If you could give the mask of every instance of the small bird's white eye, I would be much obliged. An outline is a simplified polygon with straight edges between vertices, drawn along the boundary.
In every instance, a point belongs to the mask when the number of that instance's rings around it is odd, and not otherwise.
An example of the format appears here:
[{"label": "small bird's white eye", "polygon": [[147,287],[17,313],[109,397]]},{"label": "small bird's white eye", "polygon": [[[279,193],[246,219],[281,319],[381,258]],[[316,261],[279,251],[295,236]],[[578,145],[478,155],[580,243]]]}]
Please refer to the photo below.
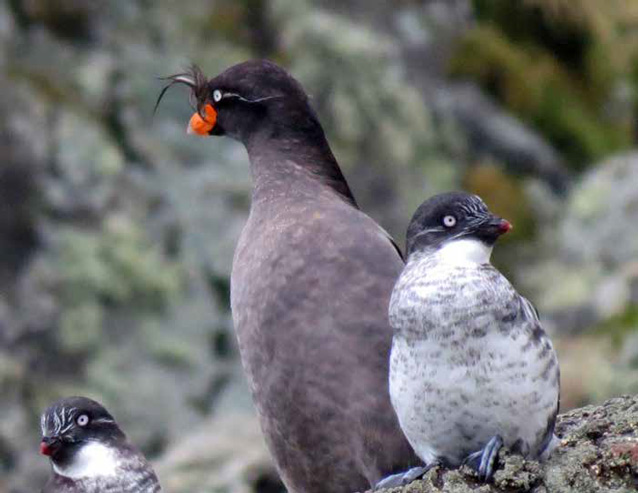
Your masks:
[{"label": "small bird's white eye", "polygon": [[81,414],[76,420],[77,424],[82,427],[86,426],[89,422],[89,417],[85,414]]},{"label": "small bird's white eye", "polygon": [[443,219],[443,225],[446,227],[450,228],[455,226],[457,222],[457,219],[452,215],[446,215]]},{"label": "small bird's white eye", "polygon": [[214,102],[219,102],[222,98],[222,93],[219,89],[215,89],[213,93],[213,98]]}]

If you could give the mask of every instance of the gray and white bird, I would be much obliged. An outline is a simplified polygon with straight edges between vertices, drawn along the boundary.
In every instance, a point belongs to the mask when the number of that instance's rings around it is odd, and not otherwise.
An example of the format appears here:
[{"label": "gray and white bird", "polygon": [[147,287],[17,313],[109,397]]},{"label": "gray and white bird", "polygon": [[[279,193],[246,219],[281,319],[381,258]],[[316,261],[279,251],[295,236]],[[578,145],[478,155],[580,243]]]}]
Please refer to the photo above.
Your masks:
[{"label": "gray and white bird", "polygon": [[41,418],[42,439],[39,451],[50,458],[53,473],[41,493],[155,493],[161,491],[157,477],[152,468],[140,451],[130,444],[112,416],[102,405],[95,401],[84,397],[68,397],[60,400],[51,405],[43,414]]},{"label": "gray and white bird", "polygon": [[482,481],[491,479],[499,449],[504,445],[526,457],[537,459],[545,459],[558,442],[553,432],[559,405],[559,369],[556,355],[551,342],[541,326],[535,309],[490,262],[491,251],[497,239],[511,228],[509,222],[492,214],[478,196],[460,192],[452,192],[435,196],[422,204],[413,216],[407,232],[407,263],[392,293],[389,309],[389,318],[394,331],[390,365],[390,396],[402,429],[416,452],[426,464],[426,469],[408,471],[401,479],[406,482],[419,476],[436,463],[452,468],[466,463],[477,470]]}]

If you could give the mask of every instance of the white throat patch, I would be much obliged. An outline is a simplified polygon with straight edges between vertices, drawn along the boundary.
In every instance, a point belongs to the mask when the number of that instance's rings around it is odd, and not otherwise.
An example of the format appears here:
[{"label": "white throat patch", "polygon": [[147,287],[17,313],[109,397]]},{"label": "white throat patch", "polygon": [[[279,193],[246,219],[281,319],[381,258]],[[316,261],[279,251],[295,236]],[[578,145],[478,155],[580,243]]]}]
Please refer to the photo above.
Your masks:
[{"label": "white throat patch", "polygon": [[452,264],[465,264],[469,263],[476,264],[484,264],[489,263],[493,247],[487,245],[481,241],[476,239],[460,238],[446,243],[434,254],[442,261]]},{"label": "white throat patch", "polygon": [[119,463],[116,451],[112,448],[97,442],[89,442],[76,452],[72,463],[64,467],[60,467],[53,463],[53,469],[57,474],[71,479],[92,478],[110,476],[115,475]]}]

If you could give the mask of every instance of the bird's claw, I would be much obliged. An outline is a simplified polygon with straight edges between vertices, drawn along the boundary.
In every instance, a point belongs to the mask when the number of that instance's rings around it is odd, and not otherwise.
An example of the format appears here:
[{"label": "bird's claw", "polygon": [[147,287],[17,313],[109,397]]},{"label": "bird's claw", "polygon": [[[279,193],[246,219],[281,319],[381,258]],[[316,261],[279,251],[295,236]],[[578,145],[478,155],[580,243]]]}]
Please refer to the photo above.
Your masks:
[{"label": "bird's claw", "polygon": [[499,452],[503,445],[503,441],[500,435],[496,435],[489,441],[483,449],[469,455],[463,462],[477,472],[480,480],[488,483],[492,478],[495,471],[496,460]]},{"label": "bird's claw", "polygon": [[388,476],[379,481],[374,487],[373,491],[384,489],[394,488],[404,486],[423,476],[433,467],[438,464],[435,462],[427,466],[419,467],[414,467],[406,471]]}]

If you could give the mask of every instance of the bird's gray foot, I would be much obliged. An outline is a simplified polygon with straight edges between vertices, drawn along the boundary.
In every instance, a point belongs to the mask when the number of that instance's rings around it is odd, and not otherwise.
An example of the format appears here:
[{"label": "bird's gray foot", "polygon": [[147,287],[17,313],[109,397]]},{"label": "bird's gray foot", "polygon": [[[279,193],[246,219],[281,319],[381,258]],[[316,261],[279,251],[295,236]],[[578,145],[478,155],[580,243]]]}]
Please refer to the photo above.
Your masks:
[{"label": "bird's gray foot", "polygon": [[479,480],[487,482],[491,480],[495,471],[495,466],[499,451],[503,445],[503,441],[499,434],[491,439],[483,449],[471,454],[464,460],[464,464],[468,465],[478,472]]},{"label": "bird's gray foot", "polygon": [[420,467],[414,467],[404,472],[393,474],[382,479],[375,485],[374,490],[393,488],[404,486],[425,475],[430,469],[438,464],[438,462],[434,462],[426,466]]}]

